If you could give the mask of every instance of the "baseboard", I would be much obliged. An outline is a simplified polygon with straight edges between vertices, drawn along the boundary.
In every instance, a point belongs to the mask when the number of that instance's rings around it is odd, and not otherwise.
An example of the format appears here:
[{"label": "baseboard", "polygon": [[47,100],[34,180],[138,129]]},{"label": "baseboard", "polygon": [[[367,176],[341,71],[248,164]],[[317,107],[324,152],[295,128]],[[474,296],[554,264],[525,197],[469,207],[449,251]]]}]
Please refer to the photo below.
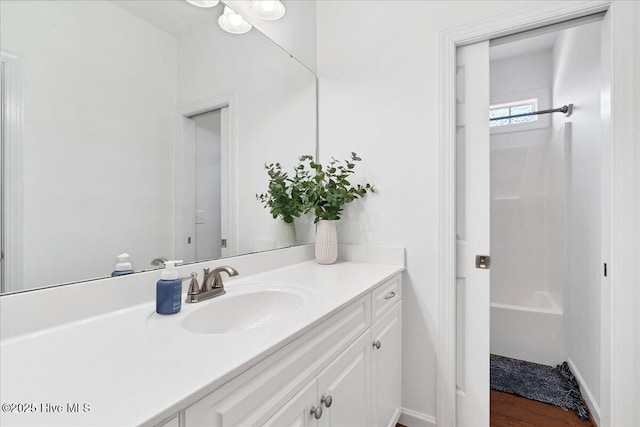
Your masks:
[{"label": "baseboard", "polygon": [[406,408],[402,408],[401,411],[402,411],[399,419],[399,423],[405,426],[410,427],[437,427],[436,418],[430,415],[417,412]]},{"label": "baseboard", "polygon": [[599,427],[601,419],[600,409],[591,391],[584,380],[580,372],[576,366],[570,358],[568,358],[567,362],[569,366],[580,386],[581,392],[589,409],[592,420]]},{"label": "baseboard", "polygon": [[399,421],[399,419],[401,415],[401,408],[396,408],[396,409],[392,418],[387,427],[395,427]]}]

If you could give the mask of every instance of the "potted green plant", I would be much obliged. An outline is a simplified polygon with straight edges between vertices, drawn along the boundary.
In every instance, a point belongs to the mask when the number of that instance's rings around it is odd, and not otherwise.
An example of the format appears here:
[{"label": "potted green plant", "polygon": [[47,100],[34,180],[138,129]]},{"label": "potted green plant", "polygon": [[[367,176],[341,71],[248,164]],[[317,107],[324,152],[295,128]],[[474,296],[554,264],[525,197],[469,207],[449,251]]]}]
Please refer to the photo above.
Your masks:
[{"label": "potted green plant", "polygon": [[[370,183],[353,185],[350,180],[355,172],[356,163],[362,160],[353,151],[349,159],[340,162],[334,158],[325,166],[314,161],[313,156],[308,155],[302,156],[296,169],[296,175],[304,202],[304,212],[313,211],[317,225],[316,234],[316,260],[321,264],[333,264],[337,258],[337,240],[336,221],[340,219],[345,205],[365,196],[368,191],[375,192],[374,188]],[[308,164],[309,170],[305,169],[304,163]]]},{"label": "potted green plant", "polygon": [[284,171],[280,163],[264,164],[269,178],[269,182],[267,192],[262,194],[256,194],[256,198],[267,208],[274,219],[281,219],[277,234],[277,247],[285,247],[294,245],[296,241],[294,218],[298,217],[304,212],[305,208],[303,193],[304,190],[301,184],[300,177],[298,173],[291,177]]}]

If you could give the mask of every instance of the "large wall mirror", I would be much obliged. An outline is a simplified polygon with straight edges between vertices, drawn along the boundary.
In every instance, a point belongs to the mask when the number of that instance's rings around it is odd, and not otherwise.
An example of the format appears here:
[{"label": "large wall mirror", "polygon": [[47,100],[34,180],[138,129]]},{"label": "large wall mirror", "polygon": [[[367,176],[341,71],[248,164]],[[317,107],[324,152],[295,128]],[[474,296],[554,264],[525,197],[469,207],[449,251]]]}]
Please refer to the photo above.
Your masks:
[{"label": "large wall mirror", "polygon": [[268,189],[265,163],[278,162],[290,168],[301,154],[316,154],[316,74],[255,28],[243,35],[226,34],[216,23],[224,4],[206,10],[180,0],[148,1],[105,1],[19,0],[0,2],[0,49],[2,56],[2,293],[8,293],[110,276],[120,253],[128,253],[135,272],[162,267],[158,259],[181,259],[193,262],[272,249],[286,245],[307,243],[313,240],[313,218],[296,219],[296,240],[283,243],[277,239],[279,224],[255,198]]}]

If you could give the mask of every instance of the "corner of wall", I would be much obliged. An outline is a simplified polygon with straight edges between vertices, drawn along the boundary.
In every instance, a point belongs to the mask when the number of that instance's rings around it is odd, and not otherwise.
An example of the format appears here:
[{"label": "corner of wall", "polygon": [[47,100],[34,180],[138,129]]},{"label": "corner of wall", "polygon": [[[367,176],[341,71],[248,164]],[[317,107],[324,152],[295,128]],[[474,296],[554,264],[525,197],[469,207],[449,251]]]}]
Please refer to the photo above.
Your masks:
[{"label": "corner of wall", "polygon": [[400,425],[401,424],[408,427],[436,427],[437,425],[436,419],[433,415],[424,414],[404,407],[400,409],[402,412],[398,421]]}]

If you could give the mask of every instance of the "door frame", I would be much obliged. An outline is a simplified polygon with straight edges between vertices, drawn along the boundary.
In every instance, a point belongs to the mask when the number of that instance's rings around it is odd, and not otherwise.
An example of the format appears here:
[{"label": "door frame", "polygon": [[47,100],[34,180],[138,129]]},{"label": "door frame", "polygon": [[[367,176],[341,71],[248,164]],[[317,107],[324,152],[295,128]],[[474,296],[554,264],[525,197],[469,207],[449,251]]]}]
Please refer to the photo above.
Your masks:
[{"label": "door frame", "polygon": [[[183,253],[184,243],[184,207],[182,190],[184,176],[183,172],[184,166],[183,154],[187,127],[185,123],[192,116],[223,108],[228,107],[226,125],[222,122],[222,128],[227,130],[228,147],[225,154],[225,144],[223,140],[223,155],[229,168],[226,186],[223,179],[222,197],[226,197],[228,201],[228,210],[222,213],[222,226],[226,224],[227,232],[227,248],[222,250],[222,257],[233,255],[237,253],[238,231],[236,219],[237,205],[237,177],[238,171],[237,164],[237,95],[234,91],[222,95],[178,107],[176,111],[176,128],[174,151],[174,168],[175,196],[174,245],[176,259],[180,259]],[[221,114],[221,120],[225,120],[225,114]]]},{"label": "door frame", "polygon": [[4,252],[2,286],[0,293],[19,291],[23,289],[23,186],[22,153],[23,110],[22,75],[22,62],[20,57],[7,52],[0,52],[0,61],[3,65],[3,78],[2,87],[5,116],[2,124],[1,135],[3,148],[2,157],[2,170],[4,174],[2,181],[1,197],[9,204],[8,209],[1,214],[2,226],[2,248]]},{"label": "door frame", "polygon": [[640,6],[632,2],[599,0],[568,2],[546,2],[544,7],[537,6],[518,10],[440,33],[439,47],[440,127],[439,131],[440,197],[437,273],[438,283],[438,338],[436,379],[437,383],[437,421],[440,426],[456,426],[456,233],[455,229],[456,207],[455,179],[456,175],[456,103],[455,99],[456,47],[533,29],[605,11],[610,12],[612,38],[610,42],[611,54],[609,66],[611,73],[611,97],[610,114],[611,126],[608,144],[611,148],[611,221],[608,225],[611,229],[610,288],[610,306],[602,308],[609,322],[611,340],[611,348],[603,362],[604,374],[610,378],[610,388],[602,400],[609,403],[608,407],[602,407],[602,425],[631,425],[640,415],[633,398],[640,392],[640,369],[636,363],[640,355],[640,340],[635,333],[640,325],[638,301],[640,293],[635,287],[640,281],[640,268],[634,264],[640,257],[640,153],[640,125],[633,122],[640,113],[640,59],[635,53],[640,49],[639,43]]}]

